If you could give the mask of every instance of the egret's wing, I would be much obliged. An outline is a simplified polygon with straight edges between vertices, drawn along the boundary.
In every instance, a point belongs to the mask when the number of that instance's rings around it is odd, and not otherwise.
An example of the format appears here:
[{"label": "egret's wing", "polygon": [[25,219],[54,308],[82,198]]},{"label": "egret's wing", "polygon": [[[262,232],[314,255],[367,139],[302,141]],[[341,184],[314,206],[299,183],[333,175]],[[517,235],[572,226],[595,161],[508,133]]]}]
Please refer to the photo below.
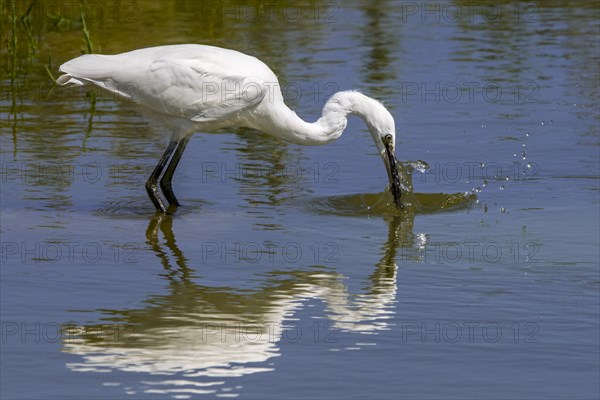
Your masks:
[{"label": "egret's wing", "polygon": [[150,73],[155,80],[150,87],[140,87],[140,95],[145,103],[152,103],[151,108],[200,122],[217,120],[250,108],[256,105],[264,98],[266,91],[264,81],[258,77],[244,76],[235,71],[228,70],[225,66],[191,60],[159,60],[150,64]]},{"label": "egret's wing", "polygon": [[62,85],[80,85],[93,84],[124,98],[140,104],[154,111],[200,122],[209,122],[223,119],[259,104],[267,93],[265,82],[259,77],[242,75],[239,71],[239,66],[228,66],[227,62],[212,59],[208,60],[196,57],[158,57],[153,59],[148,57],[134,57],[125,53],[121,55],[110,56],[96,55],[83,55],[62,65],[59,70],[65,73],[56,82]]}]

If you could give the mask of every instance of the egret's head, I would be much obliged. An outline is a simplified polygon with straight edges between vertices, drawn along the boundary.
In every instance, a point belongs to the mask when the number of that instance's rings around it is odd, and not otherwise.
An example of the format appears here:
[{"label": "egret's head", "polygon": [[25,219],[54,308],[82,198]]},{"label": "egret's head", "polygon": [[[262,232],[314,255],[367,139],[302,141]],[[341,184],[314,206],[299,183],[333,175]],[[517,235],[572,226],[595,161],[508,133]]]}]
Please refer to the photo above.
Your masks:
[{"label": "egret's head", "polygon": [[334,121],[344,121],[337,133],[336,139],[340,135],[346,125],[346,118],[339,119],[340,115],[344,117],[349,114],[359,115],[365,122],[372,136],[379,153],[383,160],[389,177],[390,187],[397,208],[401,208],[400,197],[401,194],[399,173],[397,168],[395,154],[395,146],[396,142],[395,137],[396,132],[394,119],[390,113],[382,103],[359,92],[355,91],[343,91],[335,94],[326,104],[323,111],[323,120],[329,118]]},{"label": "egret's head", "polygon": [[379,153],[383,160],[387,171],[390,184],[390,190],[394,198],[397,208],[403,208],[400,201],[401,191],[400,179],[395,156],[395,147],[396,139],[395,122],[392,116],[386,108],[380,103],[376,101],[377,105],[372,106],[366,120],[367,125],[372,136]]}]

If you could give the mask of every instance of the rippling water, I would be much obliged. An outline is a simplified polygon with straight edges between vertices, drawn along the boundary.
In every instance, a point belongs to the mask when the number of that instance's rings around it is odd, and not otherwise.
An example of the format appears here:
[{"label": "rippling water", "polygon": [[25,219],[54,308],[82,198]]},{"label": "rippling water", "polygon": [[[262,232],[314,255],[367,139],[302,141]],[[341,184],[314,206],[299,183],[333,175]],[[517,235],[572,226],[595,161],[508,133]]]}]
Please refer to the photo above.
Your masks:
[{"label": "rippling water", "polygon": [[[356,88],[385,102],[396,119],[398,156],[406,190],[402,213],[393,208],[385,171],[363,121],[350,119],[347,131],[335,144],[310,148],[287,144],[250,130],[195,135],[174,177],[174,188],[183,205],[174,216],[156,216],[143,186],[166,145],[165,130],[146,121],[133,106],[97,92],[95,106],[84,90],[54,88],[44,66],[56,77],[58,65],[85,49],[79,3],[38,1],[28,10],[29,2],[2,2],[1,195],[1,398],[482,398],[598,398],[600,285],[598,60],[599,6],[594,2],[319,2],[307,1],[252,4],[237,2],[86,1],[85,16],[94,51],[113,53],[159,44],[202,43],[233,48],[260,57],[279,75],[288,104],[307,120],[315,120],[328,96],[339,90]],[[15,57],[11,57],[13,28],[17,33]]]}]

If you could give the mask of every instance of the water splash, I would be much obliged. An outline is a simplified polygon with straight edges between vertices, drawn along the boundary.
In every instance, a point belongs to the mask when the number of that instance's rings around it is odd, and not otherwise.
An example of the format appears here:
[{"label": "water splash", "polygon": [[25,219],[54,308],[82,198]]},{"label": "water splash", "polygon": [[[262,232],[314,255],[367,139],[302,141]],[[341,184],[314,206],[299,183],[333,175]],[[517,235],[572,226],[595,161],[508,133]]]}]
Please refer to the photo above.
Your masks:
[{"label": "water splash", "polygon": [[407,193],[413,193],[412,174],[416,171],[424,173],[430,168],[428,164],[422,160],[412,161],[399,161],[399,159],[396,163],[400,178],[400,183],[402,190],[403,195]]}]

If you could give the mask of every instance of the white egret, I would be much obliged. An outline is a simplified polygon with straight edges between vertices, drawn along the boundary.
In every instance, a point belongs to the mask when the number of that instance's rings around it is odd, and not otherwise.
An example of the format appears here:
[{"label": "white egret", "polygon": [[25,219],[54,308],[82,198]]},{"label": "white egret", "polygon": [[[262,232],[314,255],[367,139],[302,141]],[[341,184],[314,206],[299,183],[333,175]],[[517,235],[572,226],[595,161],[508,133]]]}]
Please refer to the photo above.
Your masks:
[{"label": "white egret", "polygon": [[395,203],[400,208],[400,182],[394,153],[395,143],[395,123],[393,117],[381,103],[356,91],[342,91],[335,94],[324,105],[321,117],[314,123],[307,123],[285,105],[277,77],[268,66],[256,58],[237,51],[204,45],[186,44],[146,48],[114,55],[89,54],[80,56],[61,65],[59,70],[64,73],[57,80],[58,85],[94,85],[139,105],[148,116],[167,126],[172,134],[166,150],[146,183],[147,192],[157,210],[163,213],[167,211],[158,191],[158,182],[169,205],[176,207],[179,203],[172,190],[172,176],[192,134],[198,131],[210,132],[224,128],[245,127],[252,128],[293,143],[305,145],[319,145],[329,143],[340,137],[346,127],[348,115],[357,115],[365,121],[385,165]]}]

